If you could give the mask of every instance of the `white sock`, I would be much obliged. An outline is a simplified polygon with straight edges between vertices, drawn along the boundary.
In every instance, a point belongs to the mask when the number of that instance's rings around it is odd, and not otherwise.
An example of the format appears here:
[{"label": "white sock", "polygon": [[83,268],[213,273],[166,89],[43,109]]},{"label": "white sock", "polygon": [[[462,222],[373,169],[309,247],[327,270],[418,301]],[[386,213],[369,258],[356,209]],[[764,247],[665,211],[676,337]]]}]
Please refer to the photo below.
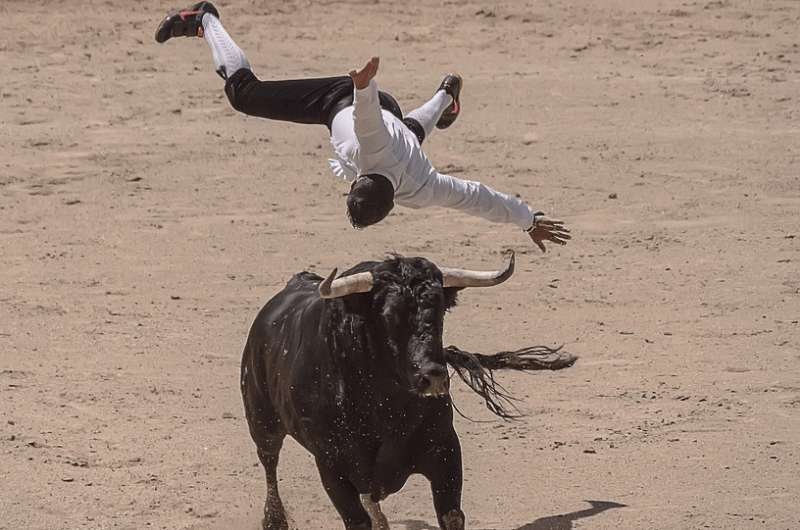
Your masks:
[{"label": "white sock", "polygon": [[218,18],[212,14],[207,13],[203,15],[202,22],[204,33],[204,37],[211,49],[213,55],[213,59],[218,72],[226,79],[231,76],[240,69],[245,68],[249,69],[250,65],[244,53],[236,44],[224,28]]},{"label": "white sock", "polygon": [[453,102],[453,98],[443,90],[438,90],[430,100],[420,107],[407,114],[406,117],[415,119],[421,124],[425,132],[425,138],[429,137],[442,114]]}]

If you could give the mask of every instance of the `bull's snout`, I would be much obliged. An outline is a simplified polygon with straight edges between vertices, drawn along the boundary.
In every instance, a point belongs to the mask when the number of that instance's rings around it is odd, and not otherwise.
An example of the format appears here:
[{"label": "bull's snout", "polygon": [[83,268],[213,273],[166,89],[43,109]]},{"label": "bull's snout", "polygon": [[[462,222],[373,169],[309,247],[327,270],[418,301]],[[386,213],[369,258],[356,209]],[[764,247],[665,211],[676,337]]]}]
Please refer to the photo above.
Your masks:
[{"label": "bull's snout", "polygon": [[422,368],[418,377],[417,388],[417,392],[421,395],[428,397],[446,396],[449,392],[449,377],[448,372],[445,366],[437,364],[431,364]]}]

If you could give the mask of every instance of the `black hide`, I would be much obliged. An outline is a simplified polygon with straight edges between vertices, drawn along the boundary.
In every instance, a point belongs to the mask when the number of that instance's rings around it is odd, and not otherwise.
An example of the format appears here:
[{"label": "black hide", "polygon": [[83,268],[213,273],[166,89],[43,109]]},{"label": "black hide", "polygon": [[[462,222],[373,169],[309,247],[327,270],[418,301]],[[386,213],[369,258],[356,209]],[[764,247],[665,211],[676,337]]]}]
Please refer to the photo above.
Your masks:
[{"label": "black hide", "polygon": [[309,272],[298,273],[259,313],[250,330],[242,359],[241,386],[249,429],[262,458],[288,433],[315,457],[323,483],[348,528],[370,528],[350,498],[355,494],[371,494],[376,501],[402,488],[410,474],[421,473],[431,481],[435,507],[441,524],[445,514],[460,514],[461,458],[459,443],[452,424],[453,410],[450,396],[421,397],[414,389],[415,378],[424,366],[446,366],[442,346],[442,327],[445,310],[455,304],[456,290],[442,288],[440,270],[423,258],[394,258],[386,261],[362,263],[342,275],[371,270],[375,281],[372,292],[323,301],[317,291],[322,278]]}]

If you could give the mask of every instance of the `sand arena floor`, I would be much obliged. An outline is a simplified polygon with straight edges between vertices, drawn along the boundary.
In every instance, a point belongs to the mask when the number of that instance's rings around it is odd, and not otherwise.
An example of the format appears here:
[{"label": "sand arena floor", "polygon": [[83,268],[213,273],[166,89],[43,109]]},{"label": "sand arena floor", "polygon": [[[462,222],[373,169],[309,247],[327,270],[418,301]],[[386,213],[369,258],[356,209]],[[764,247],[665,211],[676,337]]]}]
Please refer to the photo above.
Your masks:
[{"label": "sand arena floor", "polygon": [[[564,345],[582,359],[569,371],[503,378],[529,416],[517,423],[457,421],[466,460],[464,502],[469,528],[482,530],[669,529],[800,529],[800,73],[800,3],[791,0],[532,2],[312,2],[228,1],[220,4],[223,21],[262,78],[339,75],[374,54],[383,58],[378,81],[408,108],[428,98],[448,70],[465,75],[464,114],[452,128],[429,139],[426,151],[441,170],[512,192],[570,224],[574,242],[542,256],[519,231],[442,210],[399,210],[379,227],[355,232],[344,217],[343,185],[328,174],[326,129],[268,122],[239,115],[228,106],[205,43],[183,39],[158,46],[152,35],[169,2],[4,0],[1,4],[0,196],[0,529],[255,529],[264,495],[263,476],[242,415],[237,366],[248,327],[258,308],[297,270],[327,271],[395,251],[452,266],[495,268],[506,248],[517,250],[518,273],[502,287],[465,292],[447,321],[445,342],[483,353],[535,344]],[[280,469],[282,494],[298,529],[341,528],[308,454],[287,441]],[[395,529],[429,530],[435,521],[426,483],[416,478],[383,506]],[[471,418],[491,420],[479,400],[456,383],[453,397]]]}]

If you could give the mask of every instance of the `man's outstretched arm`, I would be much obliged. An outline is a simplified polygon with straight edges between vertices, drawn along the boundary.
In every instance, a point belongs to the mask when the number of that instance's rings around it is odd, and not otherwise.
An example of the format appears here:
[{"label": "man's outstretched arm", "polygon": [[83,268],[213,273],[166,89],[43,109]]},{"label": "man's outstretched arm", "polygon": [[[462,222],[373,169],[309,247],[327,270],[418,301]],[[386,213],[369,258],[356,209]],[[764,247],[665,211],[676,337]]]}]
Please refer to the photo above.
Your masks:
[{"label": "man's outstretched arm", "polygon": [[355,89],[354,94],[354,131],[359,143],[359,164],[362,171],[368,172],[373,167],[377,166],[391,148],[391,137],[382,118],[377,85],[373,80],[378,71],[379,63],[379,57],[374,57],[360,70],[352,70],[349,74],[353,81]]},{"label": "man's outstretched arm", "polygon": [[404,201],[408,207],[440,206],[451,208],[495,222],[514,224],[526,232],[533,242],[545,253],[545,241],[564,246],[571,237],[569,231],[562,221],[548,218],[541,212],[534,211],[521,200],[498,191],[479,182],[464,180],[448,175],[434,172],[430,181],[411,201]]}]

